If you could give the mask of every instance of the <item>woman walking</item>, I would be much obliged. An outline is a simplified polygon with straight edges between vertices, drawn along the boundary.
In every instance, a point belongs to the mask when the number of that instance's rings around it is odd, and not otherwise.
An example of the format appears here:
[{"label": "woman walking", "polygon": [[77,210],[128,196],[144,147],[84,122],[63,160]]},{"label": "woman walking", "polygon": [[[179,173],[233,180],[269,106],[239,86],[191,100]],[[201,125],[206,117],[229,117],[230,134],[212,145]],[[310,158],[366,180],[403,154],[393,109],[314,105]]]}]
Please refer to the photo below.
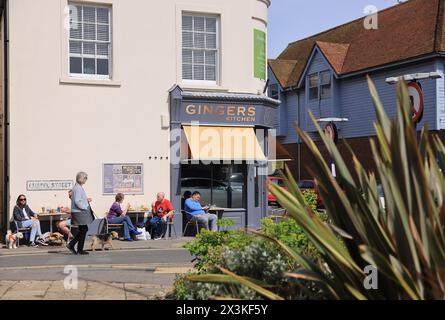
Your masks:
[{"label": "woman walking", "polygon": [[[78,226],[78,232],[71,242],[66,246],[73,254],[77,254],[84,255],[89,253],[83,250],[84,246],[85,239],[88,231],[88,225],[94,221],[94,217],[90,206],[91,198],[87,198],[87,196],[83,186],[86,182],[89,176],[84,172],[79,172],[76,176],[76,184],[72,190],[71,209],[71,223]],[[77,243],[77,251],[74,249]]]}]

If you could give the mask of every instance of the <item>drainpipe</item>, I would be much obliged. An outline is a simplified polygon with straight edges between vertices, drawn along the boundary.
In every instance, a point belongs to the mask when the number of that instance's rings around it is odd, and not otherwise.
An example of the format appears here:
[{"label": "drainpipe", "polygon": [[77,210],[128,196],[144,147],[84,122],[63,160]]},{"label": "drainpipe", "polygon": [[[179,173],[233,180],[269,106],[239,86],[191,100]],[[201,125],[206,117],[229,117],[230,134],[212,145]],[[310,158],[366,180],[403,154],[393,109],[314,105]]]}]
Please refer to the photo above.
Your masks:
[{"label": "drainpipe", "polygon": [[[301,113],[300,94],[297,87],[293,89],[290,89],[294,91],[297,97],[297,106],[298,110],[297,115],[297,124],[299,128],[301,125]],[[301,179],[301,141],[299,141],[297,144],[298,156],[297,160],[298,168],[298,183]],[[300,140],[300,139],[298,136],[298,140]]]},{"label": "drainpipe", "polygon": [[8,221],[9,211],[9,76],[9,34],[8,11],[8,0],[5,0],[1,2],[3,5],[2,12],[4,20],[3,28],[4,52],[3,70],[4,76],[3,82],[4,86],[4,96],[3,133],[4,133],[3,138],[4,141],[3,146],[3,158],[4,156],[3,167],[4,178],[3,185],[3,200],[4,210],[2,218],[2,224],[3,228],[1,235],[6,234],[6,230],[8,229],[9,219]]}]

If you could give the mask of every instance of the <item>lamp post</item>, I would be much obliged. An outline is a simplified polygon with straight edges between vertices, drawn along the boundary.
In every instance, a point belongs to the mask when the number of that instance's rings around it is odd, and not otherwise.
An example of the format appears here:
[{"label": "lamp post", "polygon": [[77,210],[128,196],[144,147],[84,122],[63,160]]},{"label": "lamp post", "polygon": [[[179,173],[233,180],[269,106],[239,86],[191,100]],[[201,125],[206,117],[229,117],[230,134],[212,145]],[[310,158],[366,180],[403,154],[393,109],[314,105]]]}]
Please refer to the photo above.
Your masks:
[{"label": "lamp post", "polygon": [[[339,139],[338,129],[336,123],[340,123],[347,122],[350,120],[347,118],[338,118],[332,117],[330,118],[325,118],[317,119],[317,122],[322,123],[326,123],[325,127],[324,128],[325,134],[329,135],[336,145],[338,144],[338,137]],[[334,161],[331,157],[331,170],[333,177],[336,177],[336,170]]]}]

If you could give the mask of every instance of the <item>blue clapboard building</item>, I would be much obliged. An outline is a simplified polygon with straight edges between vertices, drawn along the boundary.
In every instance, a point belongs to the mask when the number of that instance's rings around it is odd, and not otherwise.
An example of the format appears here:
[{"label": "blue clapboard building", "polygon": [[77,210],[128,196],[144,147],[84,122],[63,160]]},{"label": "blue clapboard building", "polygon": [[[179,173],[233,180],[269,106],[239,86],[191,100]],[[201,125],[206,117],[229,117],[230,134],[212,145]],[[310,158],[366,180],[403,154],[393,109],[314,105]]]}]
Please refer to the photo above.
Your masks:
[{"label": "blue clapboard building", "polygon": [[[293,125],[297,124],[304,130],[310,133],[324,152],[309,115],[311,111],[317,119],[336,118],[349,120],[345,122],[337,122],[340,150],[347,154],[341,139],[345,139],[368,169],[372,170],[372,159],[369,140],[375,133],[373,125],[376,117],[365,77],[370,76],[376,85],[383,103],[389,115],[394,116],[396,112],[396,91],[395,80],[403,76],[421,89],[421,94],[413,98],[416,104],[423,97],[423,114],[416,128],[419,130],[426,125],[433,131],[445,138],[442,130],[445,129],[445,82],[444,78],[445,60],[445,0],[412,0],[379,12],[371,22],[369,18],[359,19],[305,39],[290,43],[277,59],[269,61],[269,95],[281,101],[276,125],[278,140],[292,156],[293,160],[288,163],[297,179],[311,179],[310,166],[305,156],[307,152],[301,144]],[[326,124],[321,122],[322,127]]]}]

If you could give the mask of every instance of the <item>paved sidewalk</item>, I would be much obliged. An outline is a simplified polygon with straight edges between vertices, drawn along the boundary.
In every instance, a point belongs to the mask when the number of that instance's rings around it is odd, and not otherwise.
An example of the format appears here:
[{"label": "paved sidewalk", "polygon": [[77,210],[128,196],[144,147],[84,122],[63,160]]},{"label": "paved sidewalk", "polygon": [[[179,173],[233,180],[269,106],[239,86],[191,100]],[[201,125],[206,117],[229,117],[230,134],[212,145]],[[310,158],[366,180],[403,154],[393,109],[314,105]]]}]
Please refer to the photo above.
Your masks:
[{"label": "paved sidewalk", "polygon": [[[129,242],[117,240],[113,240],[113,244],[114,250],[125,250],[168,249],[172,249],[183,248],[183,245],[195,239],[194,238],[188,237],[179,237],[181,238],[176,238],[156,240],[139,241]],[[41,246],[36,248],[29,247],[25,245],[21,245],[19,248],[10,250],[6,248],[4,244],[0,244],[0,257],[3,255],[24,255],[48,253],[54,253],[68,251],[64,245],[60,246]],[[91,242],[87,240],[85,244],[85,249],[89,251]],[[100,248],[95,250],[101,251]]]},{"label": "paved sidewalk", "polygon": [[[173,238],[175,239],[126,242],[113,240],[114,249],[94,252],[87,256],[80,256],[72,255],[65,246],[32,248],[25,246],[12,250],[4,248],[0,249],[0,300],[136,300],[161,299],[168,293],[172,291],[175,277],[179,274],[185,273],[193,269],[190,254],[183,248],[184,244],[194,239],[192,238]],[[77,289],[65,288],[64,283],[69,275],[65,268],[75,266],[79,283]],[[89,241],[84,248],[89,248]]]},{"label": "paved sidewalk", "polygon": [[77,289],[72,289],[66,290],[64,286],[64,281],[0,281],[0,300],[153,300],[162,299],[166,294],[172,290],[172,286],[149,284],[123,283],[112,283],[89,281],[79,281]]}]

